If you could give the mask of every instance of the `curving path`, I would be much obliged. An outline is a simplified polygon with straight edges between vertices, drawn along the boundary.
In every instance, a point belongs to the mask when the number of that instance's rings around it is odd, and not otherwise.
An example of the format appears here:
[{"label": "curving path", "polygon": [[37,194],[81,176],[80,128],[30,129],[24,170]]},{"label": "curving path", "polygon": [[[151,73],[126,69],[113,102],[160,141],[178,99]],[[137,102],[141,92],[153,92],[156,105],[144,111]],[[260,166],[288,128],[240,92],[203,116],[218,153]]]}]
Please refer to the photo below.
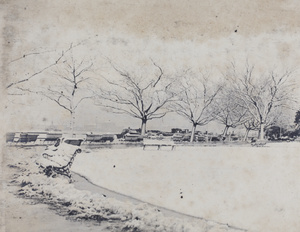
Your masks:
[{"label": "curving path", "polygon": [[72,177],[74,181],[73,183],[75,187],[76,188],[80,190],[86,190],[90,191],[94,193],[100,193],[107,197],[116,199],[125,202],[130,202],[134,204],[146,203],[160,210],[165,216],[170,217],[184,218],[191,219],[196,219],[203,220],[207,222],[212,222],[221,225],[226,225],[230,228],[232,229],[236,229],[238,231],[248,231],[245,229],[239,228],[234,226],[218,222],[199,217],[196,217],[171,210],[145,202],[129,196],[104,188],[93,183],[87,178],[77,173],[73,172],[72,173]]}]

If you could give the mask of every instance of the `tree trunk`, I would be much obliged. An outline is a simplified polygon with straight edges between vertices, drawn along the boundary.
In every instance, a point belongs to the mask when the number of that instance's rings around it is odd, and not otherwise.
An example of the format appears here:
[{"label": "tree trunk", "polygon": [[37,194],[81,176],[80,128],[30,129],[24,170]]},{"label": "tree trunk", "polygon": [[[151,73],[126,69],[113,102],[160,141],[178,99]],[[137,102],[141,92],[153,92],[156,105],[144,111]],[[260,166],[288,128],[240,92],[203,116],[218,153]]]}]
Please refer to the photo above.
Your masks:
[{"label": "tree trunk", "polygon": [[259,137],[260,140],[264,140],[264,123],[260,123]]},{"label": "tree trunk", "polygon": [[246,132],[243,140],[246,141],[248,140],[248,136],[250,131],[250,129],[246,129]]},{"label": "tree trunk", "polygon": [[[279,139],[281,136],[281,127],[279,125]],[[277,136],[277,138],[278,138],[278,137]]]},{"label": "tree trunk", "polygon": [[141,130],[141,135],[145,135],[146,133],[146,126],[147,120],[146,119],[142,119]]},{"label": "tree trunk", "polygon": [[193,123],[192,131],[191,135],[190,142],[194,142],[194,139],[197,125],[196,123]]},{"label": "tree trunk", "polygon": [[75,112],[71,112],[70,128],[72,138],[75,137],[74,131],[75,121]]},{"label": "tree trunk", "polygon": [[70,104],[71,116],[70,126],[71,136],[72,138],[76,137],[74,133],[75,117],[74,102],[74,95],[75,91],[73,91],[71,98]]},{"label": "tree trunk", "polygon": [[228,131],[229,127],[226,125],[223,132],[222,136],[226,136]]},{"label": "tree trunk", "polygon": [[231,141],[232,131],[230,134],[229,132],[228,141]]}]

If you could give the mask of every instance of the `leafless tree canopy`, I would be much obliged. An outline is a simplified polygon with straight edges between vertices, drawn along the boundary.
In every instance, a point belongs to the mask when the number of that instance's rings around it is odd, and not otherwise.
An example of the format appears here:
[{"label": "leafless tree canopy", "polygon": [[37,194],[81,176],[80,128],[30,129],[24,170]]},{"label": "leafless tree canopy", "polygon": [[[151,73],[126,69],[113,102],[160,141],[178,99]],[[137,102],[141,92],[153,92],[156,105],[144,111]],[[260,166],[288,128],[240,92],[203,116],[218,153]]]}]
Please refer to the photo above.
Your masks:
[{"label": "leafless tree canopy", "polygon": [[270,120],[272,111],[279,107],[288,107],[289,103],[293,100],[293,92],[295,87],[290,80],[292,73],[290,70],[282,72],[276,71],[275,69],[269,72],[263,72],[259,69],[255,70],[255,66],[251,66],[247,63],[244,70],[238,71],[234,63],[232,63],[227,74],[227,80],[229,80],[234,89],[233,93],[233,97],[245,107],[246,107],[253,121],[258,122],[260,126],[260,139],[263,139],[264,135],[264,129],[266,125]]},{"label": "leafless tree canopy", "polygon": [[44,95],[68,111],[73,114],[78,106],[83,100],[92,97],[88,95],[86,96],[81,96],[76,100],[75,96],[80,88],[80,87],[84,86],[86,82],[90,79],[88,72],[90,72],[93,65],[92,63],[88,63],[83,60],[77,63],[72,55],[69,60],[65,60],[64,65],[59,67],[55,70],[55,75],[59,78],[60,85],[56,86],[49,86],[46,93]]},{"label": "leafless tree canopy", "polygon": [[142,122],[141,130],[143,135],[146,130],[146,123],[150,120],[164,117],[167,112],[166,107],[169,102],[173,99],[174,95],[171,90],[173,86],[170,78],[166,76],[162,68],[154,62],[152,61],[154,72],[151,74],[145,72],[139,75],[129,72],[117,67],[113,63],[112,66],[118,78],[103,77],[108,84],[108,88],[101,88],[98,94],[98,98],[97,103],[115,113],[127,114],[133,117],[140,119]]},{"label": "leafless tree canopy", "polygon": [[[26,88],[18,86],[14,87],[22,92],[25,92],[37,94],[42,96],[54,102],[59,106],[70,113],[71,117],[70,124],[70,128],[73,133],[74,127],[75,113],[80,103],[84,100],[93,97],[93,93],[91,89],[90,77],[90,73],[93,65],[93,63],[82,60],[79,62],[74,58],[71,50],[69,55],[64,55],[62,63],[58,64],[50,70],[49,69],[50,73],[48,77],[45,81],[45,84],[41,86],[31,86]],[[20,82],[15,84],[18,85]]]},{"label": "leafless tree canopy", "polygon": [[235,98],[233,93],[234,89],[229,85],[224,85],[220,93],[217,97],[215,103],[214,101],[213,107],[215,108],[214,112],[216,121],[220,123],[225,126],[223,133],[223,136],[226,136],[229,128],[234,128],[247,122],[251,118],[248,112],[248,110],[238,98]]},{"label": "leafless tree canopy", "polygon": [[191,141],[193,141],[196,128],[199,124],[199,126],[205,125],[215,119],[215,115],[214,110],[217,110],[212,106],[215,100],[221,89],[221,85],[217,84],[216,86],[210,79],[210,75],[209,72],[197,73],[193,73],[190,71],[188,71],[178,78],[176,99],[171,105],[172,110],[187,119],[192,123],[193,127]]}]

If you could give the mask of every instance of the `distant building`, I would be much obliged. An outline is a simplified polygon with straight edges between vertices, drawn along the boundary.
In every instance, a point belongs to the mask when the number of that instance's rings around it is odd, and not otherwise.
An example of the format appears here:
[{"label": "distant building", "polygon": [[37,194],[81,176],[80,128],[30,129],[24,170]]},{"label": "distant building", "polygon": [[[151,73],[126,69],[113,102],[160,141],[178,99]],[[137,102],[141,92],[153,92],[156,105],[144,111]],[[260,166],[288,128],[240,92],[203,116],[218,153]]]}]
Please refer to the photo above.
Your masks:
[{"label": "distant building", "polygon": [[171,131],[173,133],[188,133],[191,131],[188,129],[174,128],[172,128]]},{"label": "distant building", "polygon": [[180,128],[172,128],[171,131],[173,133],[178,133],[182,132],[182,129]]}]

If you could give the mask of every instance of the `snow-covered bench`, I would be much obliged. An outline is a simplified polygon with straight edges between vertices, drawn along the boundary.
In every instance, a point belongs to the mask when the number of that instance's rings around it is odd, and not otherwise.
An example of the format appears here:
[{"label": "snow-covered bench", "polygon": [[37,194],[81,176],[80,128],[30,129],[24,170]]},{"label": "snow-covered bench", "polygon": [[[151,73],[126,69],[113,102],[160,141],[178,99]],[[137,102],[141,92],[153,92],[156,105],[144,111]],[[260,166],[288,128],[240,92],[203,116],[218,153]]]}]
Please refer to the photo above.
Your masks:
[{"label": "snow-covered bench", "polygon": [[143,142],[143,150],[145,150],[146,146],[157,146],[157,148],[159,151],[162,146],[166,146],[166,147],[170,146],[172,150],[175,148],[175,144],[174,141],[170,140],[166,140],[162,139],[163,140],[155,139],[144,139]]},{"label": "snow-covered bench", "polygon": [[43,171],[48,177],[52,176],[53,177],[58,174],[71,178],[70,169],[74,161],[76,154],[81,153],[80,145],[84,139],[62,138],[57,140],[56,144],[47,148],[39,158],[36,162]]},{"label": "snow-covered bench", "polygon": [[258,147],[262,147],[266,145],[266,140],[258,140],[256,141],[251,143],[252,146]]},{"label": "snow-covered bench", "polygon": [[[71,178],[71,176],[70,169],[74,161],[75,157],[78,154],[76,153],[80,153],[80,151],[75,151],[71,156],[71,157],[68,161],[63,164],[59,164],[59,162],[55,162],[58,164],[51,164],[45,167],[42,166],[43,170],[44,173],[49,177],[57,174],[65,176],[69,177],[67,178]],[[47,159],[46,157],[48,156],[45,152],[43,157]],[[47,158],[49,159],[53,158],[51,157]]]}]

